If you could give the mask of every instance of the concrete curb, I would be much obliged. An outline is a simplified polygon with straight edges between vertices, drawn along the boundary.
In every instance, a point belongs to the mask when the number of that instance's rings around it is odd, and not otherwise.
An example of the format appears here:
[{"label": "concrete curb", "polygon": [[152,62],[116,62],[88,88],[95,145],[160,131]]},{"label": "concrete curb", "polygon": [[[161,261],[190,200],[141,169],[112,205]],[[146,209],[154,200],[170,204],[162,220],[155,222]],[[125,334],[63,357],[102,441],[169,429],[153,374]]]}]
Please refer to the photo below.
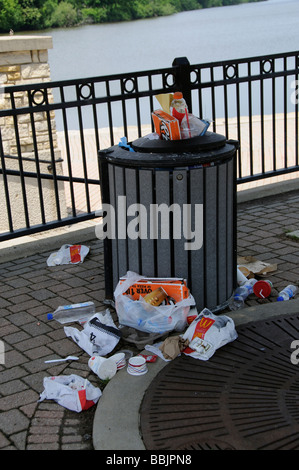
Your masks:
[{"label": "concrete curb", "polygon": [[279,182],[274,183],[256,187],[257,188],[252,188],[245,190],[241,190],[237,191],[237,202],[242,203],[251,201],[267,197],[284,194],[285,193],[295,191],[299,189],[299,178],[295,178],[290,180]]},{"label": "concrete curb", "polygon": [[[125,368],[117,372],[116,376],[112,379],[104,389],[103,394],[98,403],[94,418],[93,431],[93,444],[95,450],[145,450],[140,430],[140,417],[139,412],[143,397],[147,389],[155,377],[168,363],[159,357],[155,363],[148,363],[148,373],[139,377],[133,377],[128,374]],[[292,299],[292,301],[262,304],[258,306],[244,308],[244,309],[226,314],[234,320],[235,326],[252,322],[278,317],[284,314],[290,314],[299,313],[299,299]],[[148,354],[148,351],[143,351]]]}]

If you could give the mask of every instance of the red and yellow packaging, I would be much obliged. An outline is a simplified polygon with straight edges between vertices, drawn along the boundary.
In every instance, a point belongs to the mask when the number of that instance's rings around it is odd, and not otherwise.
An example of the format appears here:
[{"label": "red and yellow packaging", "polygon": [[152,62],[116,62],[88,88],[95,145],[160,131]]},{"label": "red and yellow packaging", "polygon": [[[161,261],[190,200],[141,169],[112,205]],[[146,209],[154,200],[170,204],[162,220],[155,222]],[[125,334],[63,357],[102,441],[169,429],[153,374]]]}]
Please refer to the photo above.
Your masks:
[{"label": "red and yellow packaging", "polygon": [[[143,278],[138,281],[131,286],[129,288],[123,295],[130,295],[133,300],[139,300],[140,296],[144,297],[157,289],[161,288],[167,293],[168,297],[172,299],[176,302],[179,302],[189,297],[190,293],[186,283],[186,280],[181,278],[173,278],[169,279],[165,278]],[[121,278],[119,282],[122,283],[125,281],[125,278]]]},{"label": "red and yellow packaging", "polygon": [[180,130],[179,121],[174,117],[162,110],[158,109],[153,112],[152,115],[153,122],[155,127],[155,131],[159,134],[160,138],[164,140],[181,140],[181,134]]}]

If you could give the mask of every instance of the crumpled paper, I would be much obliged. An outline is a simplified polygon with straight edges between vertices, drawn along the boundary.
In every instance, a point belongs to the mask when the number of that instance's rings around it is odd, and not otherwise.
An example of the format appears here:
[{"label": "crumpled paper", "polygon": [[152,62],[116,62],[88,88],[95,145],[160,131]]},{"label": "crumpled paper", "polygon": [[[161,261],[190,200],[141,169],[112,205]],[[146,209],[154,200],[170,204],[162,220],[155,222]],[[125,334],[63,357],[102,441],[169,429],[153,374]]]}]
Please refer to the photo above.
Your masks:
[{"label": "crumpled paper", "polygon": [[159,347],[165,359],[170,360],[172,360],[178,356],[189,344],[189,340],[184,338],[180,336],[171,336],[167,338],[166,338],[163,342]]},{"label": "crumpled paper", "polygon": [[237,261],[238,267],[245,276],[249,278],[253,277],[256,275],[261,276],[265,276],[269,274],[267,273],[273,272],[277,270],[277,264],[271,264],[261,261],[257,259],[252,256],[246,256],[244,257],[238,257]]}]

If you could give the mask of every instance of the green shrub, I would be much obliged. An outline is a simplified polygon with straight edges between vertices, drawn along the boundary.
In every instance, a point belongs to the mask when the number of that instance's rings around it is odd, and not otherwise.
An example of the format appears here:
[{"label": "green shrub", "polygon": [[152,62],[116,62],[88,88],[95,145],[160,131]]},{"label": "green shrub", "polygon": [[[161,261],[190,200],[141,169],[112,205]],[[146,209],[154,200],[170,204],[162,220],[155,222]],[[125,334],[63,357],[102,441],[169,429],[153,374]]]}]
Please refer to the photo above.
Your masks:
[{"label": "green shrub", "polygon": [[9,33],[10,29],[17,31],[22,27],[23,23],[23,14],[21,6],[18,4],[18,0],[0,0],[0,32]]},{"label": "green shrub", "polygon": [[66,1],[62,1],[62,2],[58,4],[51,17],[51,26],[54,27],[68,27],[76,25],[78,22],[78,18],[77,13],[75,9],[71,4]]},{"label": "green shrub", "polygon": [[82,21],[85,22],[89,20],[93,23],[101,23],[106,21],[107,19],[107,13],[106,9],[102,8],[85,8],[81,10],[82,17]]}]

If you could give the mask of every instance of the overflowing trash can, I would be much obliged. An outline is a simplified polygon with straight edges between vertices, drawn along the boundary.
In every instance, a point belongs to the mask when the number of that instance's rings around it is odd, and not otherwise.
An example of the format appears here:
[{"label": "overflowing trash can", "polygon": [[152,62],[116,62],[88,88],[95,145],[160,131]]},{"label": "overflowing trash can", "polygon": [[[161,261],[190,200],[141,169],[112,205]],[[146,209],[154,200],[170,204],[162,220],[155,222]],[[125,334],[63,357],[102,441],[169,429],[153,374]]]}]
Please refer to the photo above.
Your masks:
[{"label": "overflowing trash can", "polygon": [[236,154],[239,142],[227,140],[223,135],[207,131],[204,135],[181,140],[164,140],[155,138],[151,135],[140,138],[126,145],[120,144],[99,152],[99,156],[103,210],[103,227],[106,301],[113,300],[113,292],[120,278],[130,271],[149,277],[170,278],[184,278],[196,302],[196,306],[199,311],[205,307],[214,312],[226,307],[237,285],[236,228]]}]

